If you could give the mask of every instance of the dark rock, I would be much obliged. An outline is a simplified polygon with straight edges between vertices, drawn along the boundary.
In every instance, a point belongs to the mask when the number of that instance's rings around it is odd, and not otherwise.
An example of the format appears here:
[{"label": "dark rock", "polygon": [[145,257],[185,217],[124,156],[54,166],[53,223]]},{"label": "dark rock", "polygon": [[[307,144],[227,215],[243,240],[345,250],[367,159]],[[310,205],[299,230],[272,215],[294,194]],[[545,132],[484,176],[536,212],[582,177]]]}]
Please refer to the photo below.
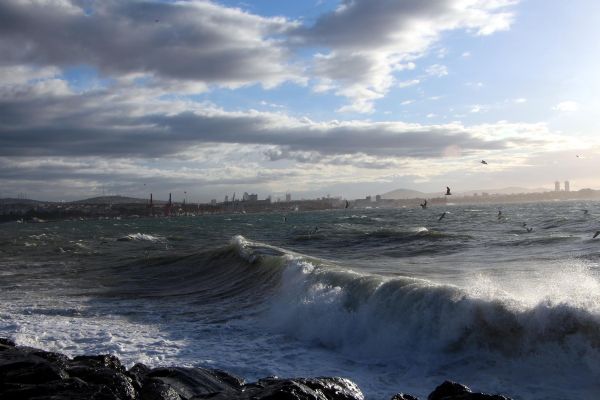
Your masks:
[{"label": "dark rock", "polygon": [[61,380],[48,383],[23,385],[21,384],[8,384],[0,385],[0,397],[4,400],[41,399],[64,400],[120,400],[108,387],[91,385],[77,378],[68,378]]},{"label": "dark rock", "polygon": [[363,400],[363,395],[359,388],[352,381],[341,378],[287,379],[267,378],[251,384],[245,385],[240,393],[221,393],[210,396],[199,396],[192,398],[196,400],[202,399],[221,400],[229,399],[246,400]]},{"label": "dark rock", "polygon": [[223,392],[231,392],[240,391],[244,382],[242,379],[223,371],[210,369],[198,368],[186,368],[172,367],[170,368],[157,368],[152,370],[146,375],[146,379],[158,380],[170,386],[183,398],[189,398],[195,396]]},{"label": "dark rock", "polygon": [[2,345],[10,347],[15,347],[16,345],[14,341],[8,338],[0,338],[0,345]]},{"label": "dark rock", "polygon": [[428,395],[428,400],[443,400],[452,396],[456,396],[471,393],[471,391],[468,387],[458,383],[450,381],[445,381],[436,388],[433,392]]},{"label": "dark rock", "polygon": [[473,393],[468,387],[461,384],[449,381],[445,381],[440,385],[428,396],[428,400],[511,400],[510,398],[499,395],[493,395],[482,393]]},{"label": "dark rock", "polygon": [[44,383],[62,379],[69,376],[61,369],[59,365],[55,365],[43,358],[33,354],[26,350],[22,350],[16,347],[9,347],[0,353],[0,382],[27,384]]},{"label": "dark rock", "polygon": [[402,393],[398,393],[391,398],[391,400],[419,400],[417,397],[407,394]]},{"label": "dark rock", "polygon": [[95,367],[104,367],[109,368],[117,372],[123,373],[126,372],[125,368],[117,357],[112,355],[104,354],[105,355],[87,356],[88,355],[74,357],[73,361],[81,364],[90,366]]},{"label": "dark rock", "polygon": [[114,393],[115,397],[123,399],[135,399],[136,395],[136,391],[133,386],[131,378],[123,373],[114,368],[120,367],[120,361],[117,367],[114,363],[106,363],[100,360],[79,359],[73,362],[65,368],[69,376],[79,378],[87,383],[107,388]]},{"label": "dark rock", "polygon": [[[112,355],[78,356],[71,360],[63,354],[15,345],[10,339],[0,339],[0,399],[5,400],[21,399],[84,400],[199,400],[203,399],[220,400],[363,400],[364,396],[356,384],[345,378],[306,378],[284,379],[269,377],[247,385],[238,377],[217,369],[171,367],[151,369],[142,364],[136,364],[127,372],[118,358]],[[428,400],[511,400],[505,396],[474,393],[467,387],[457,383],[446,381],[429,395]],[[415,396],[398,393],[391,400],[418,400]]]},{"label": "dark rock", "polygon": [[150,368],[145,365],[140,363],[136,363],[132,368],[128,370],[126,374],[131,378],[131,382],[136,392],[139,392],[142,388],[144,380],[146,376],[151,370]]},{"label": "dark rock", "polygon": [[182,398],[179,394],[174,388],[158,379],[149,378],[146,379],[142,388],[140,392],[140,400],[182,400]]}]

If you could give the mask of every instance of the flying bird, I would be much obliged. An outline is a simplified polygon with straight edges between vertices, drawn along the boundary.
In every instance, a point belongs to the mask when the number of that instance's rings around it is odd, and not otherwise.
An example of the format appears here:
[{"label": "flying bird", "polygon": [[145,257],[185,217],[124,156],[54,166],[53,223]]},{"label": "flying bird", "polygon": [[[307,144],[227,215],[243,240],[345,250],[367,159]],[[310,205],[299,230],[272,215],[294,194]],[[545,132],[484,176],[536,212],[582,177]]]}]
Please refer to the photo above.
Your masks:
[{"label": "flying bird", "polygon": [[522,227],[526,227],[527,225],[526,221],[525,223],[524,221],[522,224]]},{"label": "flying bird", "polygon": [[443,212],[440,216],[438,220],[438,222],[442,220],[445,216],[447,214],[446,210],[445,212]]},{"label": "flying bird", "polygon": [[589,214],[589,210],[585,209],[582,210],[584,215],[588,215]]},{"label": "flying bird", "polygon": [[419,205],[423,208],[421,209],[426,209],[427,207],[427,201],[425,198],[424,201],[422,204]]},{"label": "flying bird", "polygon": [[481,160],[481,162],[480,163],[485,165],[489,165],[488,164],[485,160]]},{"label": "flying bird", "polygon": [[533,231],[533,227],[528,227],[530,228],[526,228],[527,232],[530,233]]},{"label": "flying bird", "polygon": [[600,235],[600,231],[596,231],[593,237],[594,238],[595,238]]},{"label": "flying bird", "polygon": [[449,187],[446,187],[446,191],[445,195],[451,195],[451,191]]}]

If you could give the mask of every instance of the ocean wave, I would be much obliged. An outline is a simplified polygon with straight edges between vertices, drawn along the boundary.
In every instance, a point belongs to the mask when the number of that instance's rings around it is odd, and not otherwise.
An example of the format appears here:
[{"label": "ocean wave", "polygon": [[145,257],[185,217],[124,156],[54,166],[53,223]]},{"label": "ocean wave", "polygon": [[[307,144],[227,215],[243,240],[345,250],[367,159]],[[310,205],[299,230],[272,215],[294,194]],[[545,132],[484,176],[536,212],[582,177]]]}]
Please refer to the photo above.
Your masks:
[{"label": "ocean wave", "polygon": [[531,304],[510,296],[500,297],[479,296],[457,286],[436,284],[430,281],[406,277],[387,279],[380,276],[356,273],[336,266],[316,265],[301,256],[288,256],[280,290],[272,302],[267,322],[273,328],[296,338],[368,358],[385,359],[404,358],[411,354],[460,353],[487,351],[509,357],[517,357],[543,352],[567,352],[572,357],[585,356],[600,362],[600,295],[588,300],[587,307],[564,299],[545,298]]},{"label": "ocean wave", "polygon": [[149,234],[140,233],[138,232],[139,233],[134,233],[118,238],[117,241],[143,241],[156,242],[160,242],[166,240],[162,237]]}]

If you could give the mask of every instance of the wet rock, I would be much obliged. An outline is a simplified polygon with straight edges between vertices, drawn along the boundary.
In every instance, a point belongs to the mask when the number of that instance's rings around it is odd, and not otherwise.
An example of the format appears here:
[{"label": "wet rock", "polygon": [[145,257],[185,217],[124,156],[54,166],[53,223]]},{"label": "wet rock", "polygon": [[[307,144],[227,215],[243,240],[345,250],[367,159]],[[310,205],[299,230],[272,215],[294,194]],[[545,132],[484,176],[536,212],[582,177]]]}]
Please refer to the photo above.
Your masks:
[{"label": "wet rock", "polygon": [[255,383],[244,385],[241,392],[236,393],[222,393],[212,396],[199,396],[192,398],[196,400],[207,399],[223,400],[227,399],[250,400],[363,400],[364,397],[358,386],[351,381],[343,378],[320,378],[306,379],[302,378],[292,379],[286,379],[269,378],[262,379]]},{"label": "wet rock", "polygon": [[511,400],[510,398],[499,395],[493,395],[481,393],[473,393],[470,388],[459,383],[449,381],[445,381],[440,385],[428,396],[428,400]]},{"label": "wet rock", "polygon": [[140,400],[182,400],[182,398],[176,390],[168,384],[165,383],[157,379],[150,378],[146,379],[142,388],[140,392]]},{"label": "wet rock", "polygon": [[20,350],[16,347],[6,347],[0,354],[0,382],[7,382],[18,384],[24,384],[43,383],[63,379],[69,377],[60,365],[55,365],[46,359],[34,354],[27,350]]},{"label": "wet rock", "polygon": [[409,394],[399,393],[390,398],[392,399],[390,400],[419,400],[418,398]]},{"label": "wet rock", "polygon": [[[16,345],[12,340],[0,338],[0,399],[18,399],[87,400],[227,400],[364,400],[364,396],[356,384],[345,378],[306,378],[284,379],[271,377],[247,384],[239,377],[217,369],[169,367],[152,369],[142,364],[136,364],[128,372],[117,357],[110,355],[78,356],[71,359],[62,354]],[[429,395],[428,400],[511,400],[504,396],[474,393],[468,387],[447,380]],[[414,396],[398,393],[391,400],[419,400]]]},{"label": "wet rock", "polygon": [[145,365],[141,363],[136,363],[133,367],[126,372],[126,373],[131,379],[132,384],[137,393],[142,389],[144,380],[146,376],[151,370],[150,368]]},{"label": "wet rock", "polygon": [[117,372],[123,373],[126,372],[125,368],[117,357],[112,355],[105,354],[101,355],[90,356],[86,355],[82,356],[77,356],[73,358],[73,361],[82,365],[86,365],[94,367],[102,367],[111,369]]},{"label": "wet rock", "polygon": [[0,338],[0,345],[11,347],[15,347],[16,345],[14,341],[8,338]]},{"label": "wet rock", "polygon": [[62,380],[47,383],[23,385],[15,384],[4,384],[0,385],[0,397],[4,400],[41,399],[64,400],[117,400],[113,392],[106,386],[99,387],[95,385],[91,385],[78,378],[67,378]]},{"label": "wet rock", "polygon": [[172,367],[170,368],[157,368],[152,370],[146,375],[146,379],[158,380],[174,389],[182,398],[190,398],[194,396],[224,392],[229,393],[240,391],[244,382],[242,379],[223,371],[210,369],[198,368],[184,368]]},{"label": "wet rock", "polygon": [[126,375],[111,368],[99,365],[84,365],[77,363],[66,367],[67,374],[72,377],[78,378],[89,384],[95,385],[99,387],[107,387],[114,395],[114,397],[122,399],[134,399],[136,396],[136,392],[133,386],[131,378]]}]

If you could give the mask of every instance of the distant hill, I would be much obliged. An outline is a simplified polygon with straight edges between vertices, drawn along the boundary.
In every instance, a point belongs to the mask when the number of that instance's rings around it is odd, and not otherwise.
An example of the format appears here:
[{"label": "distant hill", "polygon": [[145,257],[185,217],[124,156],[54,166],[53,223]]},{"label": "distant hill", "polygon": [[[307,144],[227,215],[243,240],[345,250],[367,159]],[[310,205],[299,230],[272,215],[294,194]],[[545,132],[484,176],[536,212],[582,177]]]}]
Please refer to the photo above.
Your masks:
[{"label": "distant hill", "polygon": [[[131,197],[121,196],[101,196],[70,202],[76,204],[147,204],[148,199],[144,199]],[[153,200],[153,204],[164,204],[164,201],[157,200]]]},{"label": "distant hill", "polygon": [[506,187],[508,188],[495,189],[491,189],[471,190],[463,192],[457,192],[457,194],[468,196],[470,196],[476,193],[480,194],[484,192],[490,194],[500,194],[507,195],[511,194],[532,193],[539,193],[551,191],[550,189],[542,188],[534,188],[512,187]]},{"label": "distant hill", "polygon": [[406,199],[421,198],[430,197],[430,195],[424,193],[419,191],[407,189],[400,188],[383,194],[382,197],[384,199]]},{"label": "distant hill", "polygon": [[40,204],[47,203],[47,202],[30,199],[9,198],[4,198],[0,199],[0,204],[6,205],[17,204],[22,204],[20,205],[27,204],[31,205]]},{"label": "distant hill", "polygon": [[[482,193],[507,195],[511,194],[534,193],[541,193],[551,191],[550,189],[542,188],[505,187],[507,188],[493,189],[488,189],[472,190],[461,192],[452,190],[453,195],[458,196],[471,196],[475,193],[481,194]],[[382,195],[382,199],[402,199],[425,198],[440,197],[444,195],[444,190],[440,190],[440,192],[432,193],[426,193],[414,190],[401,188],[386,193]]]}]

